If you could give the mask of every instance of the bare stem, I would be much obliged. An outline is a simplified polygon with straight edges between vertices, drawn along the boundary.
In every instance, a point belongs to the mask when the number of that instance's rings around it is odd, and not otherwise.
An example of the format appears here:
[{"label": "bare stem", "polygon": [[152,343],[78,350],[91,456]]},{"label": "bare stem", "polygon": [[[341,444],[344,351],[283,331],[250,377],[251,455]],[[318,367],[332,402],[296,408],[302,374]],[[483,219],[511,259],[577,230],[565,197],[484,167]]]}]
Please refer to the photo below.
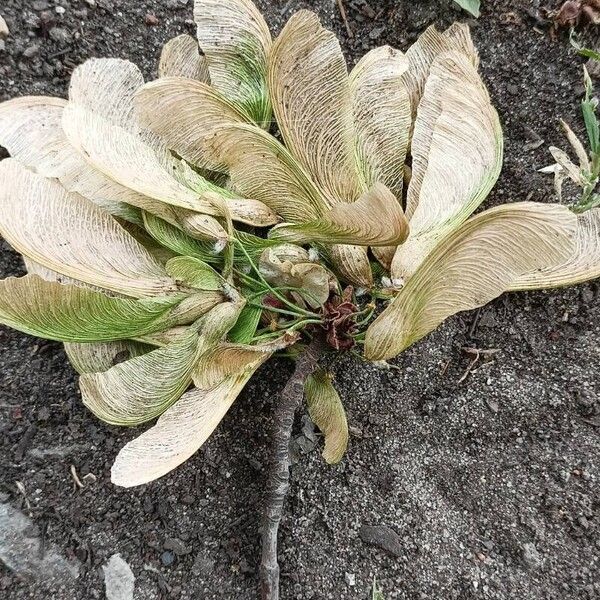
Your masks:
[{"label": "bare stem", "polygon": [[267,475],[266,496],[262,524],[262,558],[260,570],[261,584],[261,596],[263,600],[279,600],[279,567],[277,559],[277,539],[279,525],[282,517],[284,501],[289,488],[290,440],[295,414],[303,399],[304,380],[316,368],[318,360],[324,348],[324,343],[320,334],[316,333],[312,341],[297,358],[294,371],[281,392],[274,414],[273,446],[272,461]]}]

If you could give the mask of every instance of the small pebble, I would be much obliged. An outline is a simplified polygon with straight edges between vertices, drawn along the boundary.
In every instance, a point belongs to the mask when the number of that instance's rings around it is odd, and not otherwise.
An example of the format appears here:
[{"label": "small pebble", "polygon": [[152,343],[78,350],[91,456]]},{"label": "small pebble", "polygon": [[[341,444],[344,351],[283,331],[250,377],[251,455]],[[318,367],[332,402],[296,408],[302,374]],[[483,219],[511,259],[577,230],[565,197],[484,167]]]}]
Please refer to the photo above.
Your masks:
[{"label": "small pebble", "polygon": [[198,554],[196,558],[192,567],[192,573],[197,576],[201,576],[206,577],[212,573],[214,569],[214,562],[208,557],[202,554]]},{"label": "small pebble", "polygon": [[356,582],[356,577],[354,573],[345,573],[345,580],[347,585],[351,587],[355,586]]},{"label": "small pebble", "polygon": [[59,27],[53,27],[49,33],[49,37],[54,41],[62,45],[67,44],[70,40],[70,36],[67,30],[63,28]]},{"label": "small pebble", "polygon": [[523,548],[522,556],[524,562],[529,568],[533,569],[537,569],[542,566],[543,561],[534,543],[525,543],[522,548]]},{"label": "small pebble", "polygon": [[39,16],[38,22],[35,27],[39,27],[44,31],[50,28],[52,24],[54,19],[52,13],[49,11],[42,11]]},{"label": "small pebble", "polygon": [[175,559],[175,556],[173,552],[169,551],[166,551],[161,554],[161,561],[164,566],[168,566],[172,565]]},{"label": "small pebble", "polygon": [[485,398],[487,399],[485,401],[490,411],[494,413],[498,413],[499,409],[499,405],[497,401],[490,399]]},{"label": "small pebble", "polygon": [[168,550],[173,552],[179,556],[185,555],[190,553],[191,551],[180,539],[176,538],[167,538],[165,541],[163,546],[165,550]]},{"label": "small pebble", "polygon": [[375,27],[370,31],[369,36],[371,40],[375,40],[380,38],[385,29],[385,27]]},{"label": "small pebble", "polygon": [[39,53],[40,48],[39,45],[35,44],[26,48],[23,52],[23,56],[27,58],[31,58],[35,56]]},{"label": "small pebble", "polygon": [[581,293],[582,299],[584,303],[589,304],[593,302],[594,298],[594,292],[589,288],[584,288]]},{"label": "small pebble", "polygon": [[145,18],[145,22],[147,26],[157,26],[159,23],[159,19],[154,14],[148,13]]},{"label": "small pebble", "polygon": [[359,536],[364,543],[371,545],[376,546],[396,557],[401,557],[404,553],[402,540],[398,534],[392,529],[384,525],[363,525],[359,531]]}]

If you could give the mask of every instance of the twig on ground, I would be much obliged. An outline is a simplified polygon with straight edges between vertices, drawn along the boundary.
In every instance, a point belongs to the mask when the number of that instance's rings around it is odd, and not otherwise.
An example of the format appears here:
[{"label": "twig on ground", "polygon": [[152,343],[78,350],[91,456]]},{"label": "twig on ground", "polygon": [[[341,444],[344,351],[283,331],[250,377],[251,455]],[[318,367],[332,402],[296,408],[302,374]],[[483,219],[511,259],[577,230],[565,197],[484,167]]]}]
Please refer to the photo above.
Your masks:
[{"label": "twig on ground", "polygon": [[476,312],[471,325],[468,333],[468,337],[469,339],[473,338],[480,320],[482,309],[482,307],[479,307]]},{"label": "twig on ground", "polygon": [[25,454],[27,450],[37,431],[37,427],[35,423],[31,423],[25,432],[18,444],[15,453],[15,458],[17,462],[22,461]]},{"label": "twig on ground", "polygon": [[475,365],[480,360],[481,356],[490,356],[495,354],[501,351],[500,349],[483,349],[467,347],[463,347],[462,350],[473,357],[469,364],[467,368],[457,383],[459,384],[463,382],[468,376],[472,371],[472,370]]},{"label": "twig on ground", "polygon": [[344,24],[349,38],[353,38],[353,33],[349,25],[349,23],[347,19],[346,12],[344,7],[343,0],[337,0],[338,7]]},{"label": "twig on ground", "polygon": [[485,349],[469,347],[463,347],[462,349],[465,353],[473,355],[490,356],[501,352],[501,349],[497,348]]},{"label": "twig on ground", "polygon": [[440,373],[440,377],[444,377],[446,374],[448,369],[451,362],[451,359],[448,359],[443,363],[442,368]]},{"label": "twig on ground", "polygon": [[289,446],[295,414],[303,399],[305,378],[316,369],[318,360],[324,349],[324,341],[318,331],[311,342],[297,358],[294,371],[281,393],[274,414],[274,424],[272,462],[267,475],[267,491],[262,523],[262,557],[260,570],[261,586],[261,595],[264,600],[279,600],[279,567],[277,559],[277,541],[278,529],[282,516],[284,502],[289,486],[289,469],[290,463]]},{"label": "twig on ground", "polygon": [[76,467],[72,464],[71,463],[70,470],[71,474],[75,484],[74,489],[78,489],[77,488],[81,489],[85,486],[84,485],[78,476],[76,469]]},{"label": "twig on ground", "polygon": [[[15,483],[16,486],[18,491],[20,492],[23,497],[24,502],[27,509],[29,511],[31,511],[31,504],[27,496],[27,493],[24,484],[20,481],[16,480]],[[30,512],[30,516],[32,516],[32,513]]]},{"label": "twig on ground", "polygon": [[461,377],[460,378],[457,383],[458,384],[462,383],[469,375],[470,374],[472,369],[479,360],[480,356],[479,354],[475,354],[473,358],[471,360],[468,366]]},{"label": "twig on ground", "polygon": [[48,520],[45,518],[43,518],[39,527],[40,531],[40,542],[38,554],[38,559],[43,560],[45,554],[46,548],[47,535],[48,525]]}]

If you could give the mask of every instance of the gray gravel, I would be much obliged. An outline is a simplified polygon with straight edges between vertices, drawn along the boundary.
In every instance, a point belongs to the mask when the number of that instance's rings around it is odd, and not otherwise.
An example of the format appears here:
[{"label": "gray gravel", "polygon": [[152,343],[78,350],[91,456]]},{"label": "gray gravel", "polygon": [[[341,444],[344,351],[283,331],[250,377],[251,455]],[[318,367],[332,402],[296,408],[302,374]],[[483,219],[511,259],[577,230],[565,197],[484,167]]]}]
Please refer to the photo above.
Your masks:
[{"label": "gray gravel", "polygon": [[0,504],[0,561],[18,577],[26,580],[35,581],[42,589],[53,590],[59,588],[72,590],[71,582],[79,576],[79,564],[75,561],[68,561],[55,546],[46,547],[45,543],[37,529],[30,519],[20,511],[8,504]]},{"label": "gray gravel", "polygon": [[114,554],[103,568],[105,587],[106,600],[133,600],[135,583],[135,578],[127,562],[118,554]]}]

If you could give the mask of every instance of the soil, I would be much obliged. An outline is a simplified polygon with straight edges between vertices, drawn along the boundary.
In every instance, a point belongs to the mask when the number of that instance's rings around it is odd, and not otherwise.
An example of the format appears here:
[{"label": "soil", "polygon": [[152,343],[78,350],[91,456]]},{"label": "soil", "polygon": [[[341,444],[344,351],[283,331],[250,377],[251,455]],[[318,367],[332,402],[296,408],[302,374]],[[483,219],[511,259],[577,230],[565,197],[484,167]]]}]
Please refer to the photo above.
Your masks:
[{"label": "soil", "polygon": [[[600,597],[600,435],[600,286],[594,283],[565,290],[505,295],[480,311],[457,315],[394,362],[397,368],[385,371],[345,355],[332,366],[353,433],[347,458],[335,468],[325,464],[307,418],[298,419],[292,484],[280,537],[283,599],[366,599],[375,576],[386,599],[591,599]],[[0,566],[0,596],[6,600],[37,599],[71,600],[104,598],[102,566],[116,552],[129,563],[136,578],[135,599],[249,599],[257,597],[258,515],[263,494],[273,404],[291,368],[283,359],[268,363],[250,383],[208,443],[186,464],[155,483],[127,491],[110,484],[109,468],[117,451],[140,431],[112,428],[96,420],[81,404],[75,376],[60,346],[0,327],[0,500],[30,515],[45,541],[79,564],[79,579],[51,589]],[[481,19],[472,22],[484,76],[505,127],[506,151],[504,171],[486,206],[521,200],[554,201],[551,180],[535,171],[550,162],[547,145],[564,145],[556,120],[563,116],[581,131],[578,107],[581,92],[581,63],[563,34],[554,39],[546,25],[532,16],[537,1],[484,0]],[[193,31],[191,0],[71,0],[2,0],[0,10],[12,32],[0,50],[0,99],[27,94],[65,95],[71,69],[90,56],[117,56],[133,60],[153,78],[161,45],[176,33]],[[386,43],[404,50],[427,25],[468,18],[448,0],[343,0],[353,38],[348,36],[335,0],[258,1],[274,31],[299,7],[313,8],[338,35],[351,63],[369,48]],[[2,277],[23,272],[19,257],[0,241],[0,268]],[[500,350],[481,359],[464,378],[472,358],[461,350],[463,346]],[[79,477],[92,473],[82,490],[74,484],[72,465]]]}]

